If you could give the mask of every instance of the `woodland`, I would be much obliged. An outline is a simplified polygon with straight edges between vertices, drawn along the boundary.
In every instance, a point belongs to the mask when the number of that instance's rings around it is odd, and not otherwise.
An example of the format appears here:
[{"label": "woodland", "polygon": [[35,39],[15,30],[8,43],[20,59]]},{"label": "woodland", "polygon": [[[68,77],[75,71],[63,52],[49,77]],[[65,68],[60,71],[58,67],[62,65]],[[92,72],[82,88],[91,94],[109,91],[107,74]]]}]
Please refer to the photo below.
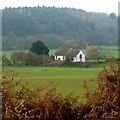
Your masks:
[{"label": "woodland", "polygon": [[106,13],[102,13],[88,12],[84,10],[80,9],[68,8],[44,7],[46,6],[41,7],[37,6],[39,7],[29,7],[7,8],[3,9],[2,19],[3,23],[2,25],[3,31],[3,50],[17,50],[28,49],[30,48],[32,43],[38,40],[40,40],[44,42],[49,48],[50,49],[55,49],[61,46],[61,47],[74,48],[81,48],[81,49],[85,48],[89,45],[97,45],[95,46],[102,45],[117,45],[117,37],[118,39],[117,32],[117,28],[118,24],[117,23],[118,18],[115,13],[108,14]]}]

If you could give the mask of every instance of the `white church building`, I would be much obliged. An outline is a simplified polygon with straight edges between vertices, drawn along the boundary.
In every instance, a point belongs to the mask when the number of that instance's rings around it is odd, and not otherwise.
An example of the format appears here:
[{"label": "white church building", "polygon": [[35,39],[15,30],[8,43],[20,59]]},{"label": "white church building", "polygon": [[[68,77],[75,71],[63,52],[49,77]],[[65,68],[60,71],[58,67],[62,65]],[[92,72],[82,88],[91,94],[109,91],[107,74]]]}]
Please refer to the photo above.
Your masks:
[{"label": "white church building", "polygon": [[85,62],[86,58],[85,60],[85,55],[81,50],[77,50],[70,48],[59,48],[56,52],[54,56],[54,59],[57,60],[64,61],[66,58],[66,56],[71,57],[73,58],[73,62]]}]

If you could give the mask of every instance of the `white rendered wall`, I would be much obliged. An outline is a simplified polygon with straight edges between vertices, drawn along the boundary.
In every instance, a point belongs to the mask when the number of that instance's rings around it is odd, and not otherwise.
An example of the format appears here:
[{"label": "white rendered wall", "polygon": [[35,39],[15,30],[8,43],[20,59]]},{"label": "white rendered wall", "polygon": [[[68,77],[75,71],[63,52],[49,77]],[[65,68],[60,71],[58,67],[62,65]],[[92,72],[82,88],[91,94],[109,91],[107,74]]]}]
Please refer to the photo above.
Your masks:
[{"label": "white rendered wall", "polygon": [[[65,60],[65,56],[55,56],[55,60],[59,60],[64,61]],[[63,58],[64,58],[64,59],[63,60]]]},{"label": "white rendered wall", "polygon": [[[81,51],[77,54],[77,56],[73,58],[73,62],[85,62],[86,61],[84,53]],[[65,56],[54,56],[54,59],[57,60],[64,61],[65,60]],[[82,59],[80,59],[80,55],[82,55]]]},{"label": "white rendered wall", "polygon": [[[73,62],[85,62],[86,58],[85,60],[85,56],[82,51],[80,51],[77,56],[73,58]],[[82,55],[82,59],[80,59],[80,55]]]}]

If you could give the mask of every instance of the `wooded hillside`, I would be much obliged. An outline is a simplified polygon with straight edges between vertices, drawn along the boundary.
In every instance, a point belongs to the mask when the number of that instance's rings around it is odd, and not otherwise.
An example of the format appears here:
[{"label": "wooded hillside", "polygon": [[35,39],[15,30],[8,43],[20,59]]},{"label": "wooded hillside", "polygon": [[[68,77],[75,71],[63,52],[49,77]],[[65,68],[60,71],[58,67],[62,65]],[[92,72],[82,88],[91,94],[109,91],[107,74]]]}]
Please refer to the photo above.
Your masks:
[{"label": "wooded hillside", "polygon": [[3,11],[3,42],[3,50],[22,49],[29,49],[34,41],[41,40],[50,48],[58,48],[59,46],[64,47],[80,48],[84,48],[88,45],[117,45],[117,17],[113,14],[97,13],[87,12],[83,10],[79,9],[67,8],[43,7],[25,7],[23,8],[5,8]]}]

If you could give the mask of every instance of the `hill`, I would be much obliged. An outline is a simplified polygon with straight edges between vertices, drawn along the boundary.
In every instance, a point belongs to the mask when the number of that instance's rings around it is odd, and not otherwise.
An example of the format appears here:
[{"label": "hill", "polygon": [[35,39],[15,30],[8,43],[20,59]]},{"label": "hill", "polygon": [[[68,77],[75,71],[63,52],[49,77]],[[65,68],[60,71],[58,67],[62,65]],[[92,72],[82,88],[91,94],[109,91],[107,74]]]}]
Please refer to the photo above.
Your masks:
[{"label": "hill", "polygon": [[5,8],[3,11],[3,50],[27,49],[29,49],[34,41],[38,40],[42,40],[49,48],[57,48],[60,46],[65,47],[80,48],[84,48],[88,45],[117,45],[117,17],[112,14],[109,15],[105,13],[99,13],[87,12],[81,9],[67,8],[44,7],[37,7],[9,8]]}]

